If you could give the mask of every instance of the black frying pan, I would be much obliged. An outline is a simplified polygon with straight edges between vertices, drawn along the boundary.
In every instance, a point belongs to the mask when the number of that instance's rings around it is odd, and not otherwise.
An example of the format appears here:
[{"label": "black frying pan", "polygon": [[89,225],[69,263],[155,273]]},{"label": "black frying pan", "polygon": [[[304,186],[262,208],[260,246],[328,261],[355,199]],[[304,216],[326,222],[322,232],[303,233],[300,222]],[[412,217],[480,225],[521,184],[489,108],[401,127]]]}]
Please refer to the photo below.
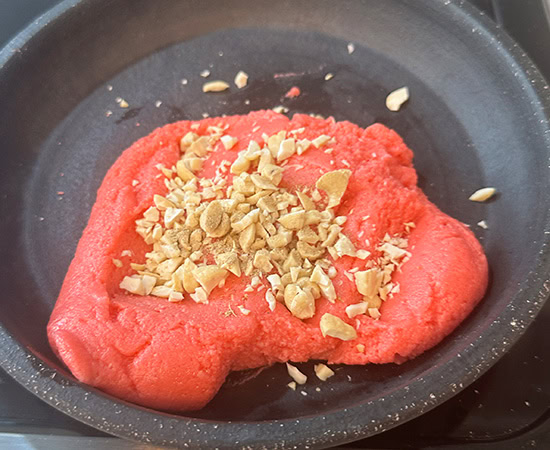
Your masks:
[{"label": "black frying pan", "polygon": [[[268,1],[68,0],[28,27],[0,53],[0,240],[2,300],[0,338],[0,363],[7,372],[46,402],[83,422],[119,436],[151,443],[232,448],[236,446],[322,447],[373,435],[417,416],[449,398],[485,372],[518,338],[548,296],[550,224],[550,135],[548,86],[522,51],[487,18],[462,1],[407,0],[325,1]],[[244,374],[232,375],[215,399],[204,410],[179,416],[133,406],[76,382],[52,353],[46,340],[46,324],[103,175],[124,148],[159,125],[182,119],[197,119],[205,112],[213,115],[245,113],[251,109],[268,108],[283,103],[293,112],[313,112],[366,125],[379,121],[397,130],[415,152],[415,162],[424,191],[444,211],[473,226],[487,252],[492,272],[491,287],[485,299],[459,328],[434,349],[403,365],[344,367],[325,385],[312,380],[305,388],[307,397],[288,390],[285,367],[275,365],[243,384]],[[215,78],[230,80],[240,68],[252,75],[247,89],[207,96],[201,93],[200,71],[209,68]],[[408,84],[412,98],[398,114],[387,111],[383,103],[387,92]],[[469,193],[485,185],[495,185],[501,194],[487,205],[468,202]],[[299,85],[304,93],[295,100],[281,100],[290,86]],[[130,109],[120,109],[114,99],[119,96],[129,101]],[[490,227],[485,231],[474,225],[484,218]],[[355,52],[348,55],[347,42],[355,43]],[[336,74],[330,82],[323,81],[327,71]]]}]

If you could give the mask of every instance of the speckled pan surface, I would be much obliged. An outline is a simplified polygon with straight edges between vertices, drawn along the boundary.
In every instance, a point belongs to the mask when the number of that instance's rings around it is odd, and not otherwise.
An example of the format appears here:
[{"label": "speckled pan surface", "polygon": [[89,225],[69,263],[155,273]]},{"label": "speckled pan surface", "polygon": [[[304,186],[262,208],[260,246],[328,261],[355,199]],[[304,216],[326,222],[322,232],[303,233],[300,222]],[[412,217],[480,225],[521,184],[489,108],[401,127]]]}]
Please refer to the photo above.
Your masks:
[{"label": "speckled pan surface", "polygon": [[[8,373],[45,401],[81,421],[119,436],[164,445],[229,448],[244,447],[290,448],[325,447],[378,433],[419,415],[452,396],[487,370],[516,340],[544,303],[549,291],[550,191],[550,89],[522,51],[483,15],[461,1],[319,1],[313,10],[309,1],[278,2],[216,1],[151,2],[146,0],[70,0],[34,22],[0,53],[0,241],[2,296],[0,339],[0,363]],[[303,388],[307,396],[286,389],[287,376],[282,366],[270,367],[248,382],[234,376],[205,410],[181,416],[153,411],[127,404],[75,382],[49,350],[44,329],[103,175],[124,148],[163,123],[208,115],[235,114],[282,104],[294,112],[314,112],[367,125],[377,120],[399,131],[414,152],[422,189],[444,211],[471,225],[485,247],[492,270],[492,283],[486,298],[466,321],[436,348],[402,366],[341,367],[328,383],[314,381]],[[230,80],[240,68],[252,75],[247,88],[206,97],[201,91],[201,70],[210,69],[213,77]],[[385,94],[405,84],[411,89],[411,100],[397,115],[384,109]],[[469,193],[484,185],[495,185],[501,194],[485,205],[468,202]],[[303,95],[293,100],[281,99],[292,85],[300,86]],[[131,105],[123,111],[114,100],[120,96]],[[475,226],[480,220],[487,220],[488,231]],[[327,71],[336,74],[328,83],[323,80]],[[301,369],[311,375],[312,364],[303,364]],[[349,41],[356,46],[352,55],[346,50]]]}]

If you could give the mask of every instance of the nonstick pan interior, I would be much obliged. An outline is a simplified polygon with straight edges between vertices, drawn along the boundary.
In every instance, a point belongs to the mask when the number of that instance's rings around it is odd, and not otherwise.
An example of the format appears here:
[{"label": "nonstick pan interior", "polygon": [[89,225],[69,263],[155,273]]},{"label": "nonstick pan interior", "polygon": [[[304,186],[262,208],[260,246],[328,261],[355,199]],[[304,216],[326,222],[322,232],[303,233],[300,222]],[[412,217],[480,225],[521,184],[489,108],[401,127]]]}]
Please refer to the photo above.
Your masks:
[{"label": "nonstick pan interior", "polygon": [[[67,2],[26,32],[27,43],[15,41],[2,54],[0,77],[0,141],[2,145],[0,188],[0,250],[3,260],[0,359],[8,372],[49,403],[85,422],[112,433],[151,442],[222,446],[282,443],[322,446],[376,433],[419,415],[454,394],[488,368],[515,340],[536,313],[546,295],[542,282],[547,279],[550,191],[548,122],[541,96],[548,88],[521,52],[502,33],[492,34],[490,22],[460,2],[405,1],[317,2],[234,2],[96,0]],[[491,265],[491,287],[486,297],[470,317],[439,346],[416,359],[401,365],[338,367],[331,381],[323,383],[312,377],[301,393],[288,390],[286,368],[278,365],[256,374],[233,374],[215,399],[201,411],[179,415],[159,413],[130,405],[75,382],[52,353],[46,340],[46,324],[104,174],[120,153],[134,141],[167,122],[270,108],[281,104],[290,112],[316,113],[365,126],[378,121],[398,131],[413,150],[422,189],[444,211],[470,225],[483,244]],[[251,80],[245,89],[210,95],[202,94],[200,71],[210,70],[210,79],[232,80],[239,69],[248,72]],[[407,84],[412,97],[398,114],[386,110],[384,101],[388,91]],[[489,185],[498,187],[499,195],[487,204],[474,204],[467,199],[474,190]],[[303,92],[297,99],[284,99],[284,94],[296,84]],[[119,108],[117,96],[129,102],[129,109]],[[482,219],[490,225],[487,231],[475,225]],[[312,363],[300,366],[311,375]],[[356,49],[350,54],[346,45],[352,41]]]}]

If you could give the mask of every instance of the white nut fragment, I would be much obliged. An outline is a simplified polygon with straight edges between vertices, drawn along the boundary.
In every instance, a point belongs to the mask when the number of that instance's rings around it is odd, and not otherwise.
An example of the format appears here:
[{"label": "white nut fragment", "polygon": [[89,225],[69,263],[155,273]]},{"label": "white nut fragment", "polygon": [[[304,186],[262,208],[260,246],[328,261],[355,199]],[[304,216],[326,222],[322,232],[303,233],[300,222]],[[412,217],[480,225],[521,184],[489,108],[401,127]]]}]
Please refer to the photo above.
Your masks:
[{"label": "white nut fragment", "polygon": [[405,250],[390,243],[387,242],[383,244],[378,248],[382,251],[394,261],[398,261],[405,257],[409,255],[409,252]]},{"label": "white nut fragment", "polygon": [[310,278],[311,281],[318,284],[321,291],[325,297],[332,303],[334,303],[336,299],[336,294],[334,286],[330,278],[323,270],[320,266],[316,265],[314,269]]},{"label": "white nut fragment", "polygon": [[152,295],[156,297],[165,298],[169,298],[170,294],[174,291],[172,289],[166,286],[162,285],[163,286],[157,286],[152,289],[151,294]]},{"label": "white nut fragment", "polygon": [[233,252],[225,252],[227,253],[222,253],[215,256],[215,260],[217,265],[222,268],[226,269],[238,277],[242,276],[241,275],[241,269],[239,259],[237,254]]},{"label": "white nut fragment", "polygon": [[293,155],[296,151],[296,144],[294,138],[290,138],[282,141],[278,150],[277,155],[277,162],[281,162]]},{"label": "white nut fragment", "polygon": [[399,111],[401,107],[409,98],[409,90],[407,86],[402,87],[393,91],[387,96],[386,101],[386,107],[391,111],[395,112]]},{"label": "white nut fragment", "polygon": [[329,198],[328,208],[334,207],[340,204],[341,199],[346,191],[351,173],[351,171],[346,169],[341,169],[326,173],[319,178],[316,183],[316,188],[326,192]]},{"label": "white nut fragment", "polygon": [[208,304],[208,294],[202,287],[198,287],[195,291],[194,293],[190,294],[191,299],[197,303],[206,304]]},{"label": "white nut fragment", "polygon": [[227,135],[223,135],[225,136],[221,136],[220,140],[224,146],[225,150],[229,150],[233,148],[239,140],[235,137],[234,137]]},{"label": "white nut fragment", "polygon": [[381,314],[378,308],[368,308],[368,312],[371,317],[376,320],[378,320],[381,316]]},{"label": "white nut fragment", "polygon": [[318,148],[326,144],[331,138],[330,136],[326,135],[320,135],[311,142],[316,148]]},{"label": "white nut fragment", "polygon": [[145,295],[145,291],[143,286],[141,277],[135,275],[131,276],[125,276],[121,282],[119,286],[120,288],[125,290],[131,293],[139,295]]},{"label": "white nut fragment", "polygon": [[123,262],[118,259],[114,258],[113,257],[112,262],[117,268],[119,268],[123,267]]},{"label": "white nut fragment", "polygon": [[208,294],[223,280],[228,276],[228,271],[215,265],[207,265],[205,266],[200,266],[193,270],[193,275],[198,282],[206,292]]},{"label": "white nut fragment", "polygon": [[183,160],[179,160],[176,164],[176,168],[177,174],[180,179],[185,182],[195,178],[195,176],[191,170],[187,167],[186,166],[184,161]]},{"label": "white nut fragment", "polygon": [[297,195],[304,210],[308,211],[315,210],[316,208],[315,204],[308,195],[302,192],[297,192]]},{"label": "white nut fragment", "polygon": [[299,230],[304,227],[305,223],[305,211],[304,210],[288,213],[280,217],[278,220],[279,223],[289,230]]},{"label": "white nut fragment", "polygon": [[314,365],[314,370],[316,375],[321,381],[325,381],[336,373],[326,365],[321,363],[319,364]]},{"label": "white nut fragment", "polygon": [[293,381],[289,383],[288,382],[287,386],[294,391],[296,390],[297,385],[295,381]]},{"label": "white nut fragment", "polygon": [[238,175],[248,170],[251,164],[251,161],[244,157],[244,155],[239,155],[236,160],[232,164],[230,169],[232,174]]},{"label": "white nut fragment", "polygon": [[229,84],[227,82],[219,80],[214,80],[216,81],[211,81],[204,84],[202,88],[202,89],[204,93],[211,92],[220,92],[225,90],[229,88]]},{"label": "white nut fragment", "polygon": [[347,306],[345,310],[348,317],[352,318],[358,315],[364,314],[367,312],[368,306],[369,306],[367,302],[361,302],[363,303],[354,304]]},{"label": "white nut fragment", "polygon": [[267,276],[267,279],[271,286],[274,291],[283,290],[283,286],[282,284],[281,277],[277,274],[272,274]]},{"label": "white nut fragment", "polygon": [[241,305],[238,305],[238,308],[241,313],[246,316],[248,316],[251,312],[250,310]]},{"label": "white nut fragment", "polygon": [[307,376],[301,372],[298,368],[288,363],[286,363],[288,373],[295,382],[301,385],[305,384],[307,381]]},{"label": "white nut fragment", "polygon": [[181,302],[183,299],[183,294],[179,292],[173,291],[172,291],[169,296],[168,299],[169,302]]},{"label": "white nut fragment", "polygon": [[160,219],[160,214],[157,208],[155,207],[149,207],[143,214],[144,219],[151,222],[156,222]]},{"label": "white nut fragment", "polygon": [[469,198],[469,200],[477,202],[484,202],[489,199],[496,193],[496,189],[493,187],[486,187],[478,190],[472,194]]},{"label": "white nut fragment", "polygon": [[268,304],[270,310],[273,311],[275,310],[276,302],[277,304],[276,299],[272,292],[269,289],[266,293],[265,297]]},{"label": "white nut fragment", "polygon": [[376,268],[372,268],[365,271],[358,271],[354,274],[355,278],[356,287],[359,293],[367,297],[371,297],[377,294],[382,282],[383,277],[383,273]]},{"label": "white nut fragment", "polygon": [[223,212],[223,207],[220,201],[215,200],[215,201],[210,202],[206,208],[203,212],[200,217],[200,227],[208,234],[214,233],[221,223],[224,211]]},{"label": "white nut fragment", "polygon": [[356,256],[356,251],[355,247],[349,238],[345,234],[340,234],[338,239],[336,243],[334,244],[334,248],[336,252],[339,257],[346,256]]},{"label": "white nut fragment", "polygon": [[164,221],[166,228],[171,228],[174,223],[184,214],[184,210],[182,209],[170,207],[166,209],[164,217]]},{"label": "white nut fragment", "polygon": [[187,293],[194,293],[199,286],[199,284],[193,275],[193,271],[198,267],[189,259],[186,259],[182,265],[175,272],[175,273],[181,281],[184,289]]},{"label": "white nut fragment", "polygon": [[245,87],[247,85],[248,81],[248,74],[241,70],[242,71],[239,71],[235,77],[234,82],[237,87],[237,88],[241,89]]},{"label": "white nut fragment", "polygon": [[155,286],[156,282],[156,277],[149,275],[143,275],[142,278],[142,285],[144,293],[144,295],[150,295]]},{"label": "white nut fragment", "polygon": [[294,316],[300,319],[312,318],[315,313],[315,299],[309,289],[303,289],[296,284],[291,283],[285,287],[284,296],[285,305]]},{"label": "white nut fragment", "polygon": [[324,337],[328,336],[336,338],[345,341],[352,340],[357,338],[357,333],[355,329],[350,325],[345,322],[341,319],[329,313],[325,313],[322,317],[320,321],[320,326],[321,332]]}]

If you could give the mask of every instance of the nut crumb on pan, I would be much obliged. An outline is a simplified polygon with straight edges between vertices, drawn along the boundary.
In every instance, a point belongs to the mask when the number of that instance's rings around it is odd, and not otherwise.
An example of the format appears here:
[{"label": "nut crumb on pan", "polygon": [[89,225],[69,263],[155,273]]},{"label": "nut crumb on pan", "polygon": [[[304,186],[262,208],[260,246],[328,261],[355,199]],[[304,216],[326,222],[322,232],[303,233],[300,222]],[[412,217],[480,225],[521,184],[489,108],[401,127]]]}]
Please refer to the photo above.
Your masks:
[{"label": "nut crumb on pan", "polygon": [[336,373],[326,365],[321,363],[315,365],[314,368],[315,373],[318,378],[322,381],[326,381],[326,380],[331,377]]},{"label": "nut crumb on pan", "polygon": [[485,229],[485,230],[489,228],[487,222],[484,220],[482,220],[478,222],[477,225],[483,229]]},{"label": "nut crumb on pan", "polygon": [[349,43],[348,42],[347,47],[348,54],[352,54],[355,50],[355,45],[353,43]]},{"label": "nut crumb on pan", "polygon": [[334,76],[334,74],[332,73],[328,73],[324,76],[324,80],[327,81],[331,80]]},{"label": "nut crumb on pan", "polygon": [[486,201],[495,195],[496,191],[497,190],[493,187],[487,187],[476,190],[469,198],[469,200],[476,202],[484,202]]},{"label": "nut crumb on pan", "polygon": [[207,69],[206,69],[202,71],[201,70],[200,75],[201,77],[206,78],[210,76],[210,71]]},{"label": "nut crumb on pan", "polygon": [[292,381],[287,384],[288,387],[294,391],[296,390],[297,384],[295,381]]},{"label": "nut crumb on pan", "polygon": [[307,380],[307,376],[301,372],[298,368],[288,363],[286,363],[288,373],[293,379],[296,383],[301,385],[305,384]]},{"label": "nut crumb on pan", "polygon": [[248,78],[249,78],[247,73],[241,70],[236,75],[234,80],[234,84],[240,89],[244,88],[247,84],[248,82]]},{"label": "nut crumb on pan", "polygon": [[386,99],[386,107],[391,111],[395,112],[399,111],[402,105],[409,100],[409,96],[410,96],[408,87],[404,86],[391,92]]},{"label": "nut crumb on pan", "polygon": [[128,108],[129,106],[128,102],[127,102],[123,99],[121,99],[119,103],[119,106],[122,108]]},{"label": "nut crumb on pan", "polygon": [[278,105],[271,109],[274,111],[278,113],[284,114],[282,113],[286,113],[290,110],[288,108],[282,105]]},{"label": "nut crumb on pan", "polygon": [[202,88],[203,92],[207,93],[208,92],[220,92],[229,89],[229,85],[227,82],[220,80],[214,80],[216,81],[211,81],[204,84]]}]

